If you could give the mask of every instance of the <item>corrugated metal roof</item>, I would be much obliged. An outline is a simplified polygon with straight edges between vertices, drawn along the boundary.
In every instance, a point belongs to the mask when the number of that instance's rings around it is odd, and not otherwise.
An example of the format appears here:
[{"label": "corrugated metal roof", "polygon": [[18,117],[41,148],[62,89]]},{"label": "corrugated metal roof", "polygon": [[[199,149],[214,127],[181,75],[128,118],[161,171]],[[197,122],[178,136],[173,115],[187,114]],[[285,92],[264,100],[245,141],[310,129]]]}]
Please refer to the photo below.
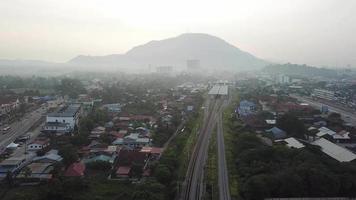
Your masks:
[{"label": "corrugated metal roof", "polygon": [[335,159],[341,162],[348,162],[356,159],[356,154],[355,154],[348,150],[329,141],[323,138],[321,138],[311,143],[320,146],[322,151],[326,154]]},{"label": "corrugated metal roof", "polygon": [[303,144],[296,139],[292,137],[290,138],[288,138],[283,141],[287,142],[287,144],[286,144],[288,147],[297,148],[297,149],[305,147]]},{"label": "corrugated metal roof", "polygon": [[216,85],[212,87],[208,94],[211,95],[228,95],[228,86],[226,85]]}]

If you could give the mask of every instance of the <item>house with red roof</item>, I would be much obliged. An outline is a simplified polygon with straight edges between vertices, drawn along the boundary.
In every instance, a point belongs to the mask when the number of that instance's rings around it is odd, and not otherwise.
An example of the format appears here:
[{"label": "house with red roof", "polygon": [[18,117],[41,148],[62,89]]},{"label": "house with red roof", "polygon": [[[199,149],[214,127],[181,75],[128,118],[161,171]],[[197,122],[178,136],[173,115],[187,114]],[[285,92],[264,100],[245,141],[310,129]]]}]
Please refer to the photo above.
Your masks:
[{"label": "house with red roof", "polygon": [[71,164],[67,169],[64,174],[64,176],[69,177],[83,177],[85,172],[86,167],[85,166],[84,164],[80,162],[76,162],[76,163]]}]

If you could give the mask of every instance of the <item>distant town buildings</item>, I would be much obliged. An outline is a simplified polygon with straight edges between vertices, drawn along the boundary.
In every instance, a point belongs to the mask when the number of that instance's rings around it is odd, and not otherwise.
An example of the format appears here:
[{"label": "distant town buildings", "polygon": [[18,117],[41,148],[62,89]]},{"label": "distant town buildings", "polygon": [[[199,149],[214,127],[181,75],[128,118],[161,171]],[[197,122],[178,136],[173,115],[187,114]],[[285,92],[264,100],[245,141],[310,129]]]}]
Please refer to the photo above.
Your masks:
[{"label": "distant town buildings", "polygon": [[290,83],[290,77],[286,75],[281,74],[277,76],[277,82],[280,84],[286,84]]},{"label": "distant town buildings", "polygon": [[120,113],[121,111],[121,105],[118,103],[115,103],[111,104],[106,104],[102,106],[104,107],[102,108],[107,109],[108,112],[113,113]]},{"label": "distant town buildings", "polygon": [[173,67],[171,66],[160,66],[156,68],[157,73],[158,73],[162,75],[171,75],[173,72]]},{"label": "distant town buildings", "polygon": [[314,89],[313,93],[312,94],[313,97],[323,99],[333,101],[331,100],[335,100],[335,93],[333,91],[321,89]]}]

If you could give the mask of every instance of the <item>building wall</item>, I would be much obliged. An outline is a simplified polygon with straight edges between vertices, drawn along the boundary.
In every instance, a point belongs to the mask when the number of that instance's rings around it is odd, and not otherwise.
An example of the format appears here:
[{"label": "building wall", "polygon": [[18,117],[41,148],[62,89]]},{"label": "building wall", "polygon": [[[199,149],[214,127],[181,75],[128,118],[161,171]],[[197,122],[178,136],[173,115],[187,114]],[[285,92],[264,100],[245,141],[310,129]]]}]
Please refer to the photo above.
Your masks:
[{"label": "building wall", "polygon": [[75,117],[51,117],[47,116],[46,122],[55,122],[68,123],[71,127],[72,128],[76,127],[74,126],[77,125],[77,118]]}]

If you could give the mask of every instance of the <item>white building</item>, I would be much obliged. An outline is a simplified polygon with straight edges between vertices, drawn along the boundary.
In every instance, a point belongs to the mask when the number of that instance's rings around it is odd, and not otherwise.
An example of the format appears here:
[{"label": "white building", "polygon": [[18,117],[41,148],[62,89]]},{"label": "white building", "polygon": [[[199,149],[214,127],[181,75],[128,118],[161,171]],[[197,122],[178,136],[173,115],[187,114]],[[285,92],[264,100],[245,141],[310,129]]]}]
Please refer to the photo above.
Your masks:
[{"label": "white building", "polygon": [[332,101],[335,100],[335,93],[333,91],[321,89],[314,89],[313,94],[312,92],[312,96],[317,98],[324,99]]},{"label": "white building", "polygon": [[46,132],[59,133],[70,133],[78,124],[80,113],[81,108],[80,104],[73,104],[62,108],[55,112],[51,113],[48,114],[46,118],[46,123],[43,130]]},{"label": "white building", "polygon": [[277,81],[279,84],[286,84],[290,83],[290,77],[282,74],[280,74],[279,76],[278,74]]},{"label": "white building", "polygon": [[43,140],[36,140],[30,143],[27,148],[30,151],[36,151],[44,149],[49,146],[49,140],[45,139]]}]

